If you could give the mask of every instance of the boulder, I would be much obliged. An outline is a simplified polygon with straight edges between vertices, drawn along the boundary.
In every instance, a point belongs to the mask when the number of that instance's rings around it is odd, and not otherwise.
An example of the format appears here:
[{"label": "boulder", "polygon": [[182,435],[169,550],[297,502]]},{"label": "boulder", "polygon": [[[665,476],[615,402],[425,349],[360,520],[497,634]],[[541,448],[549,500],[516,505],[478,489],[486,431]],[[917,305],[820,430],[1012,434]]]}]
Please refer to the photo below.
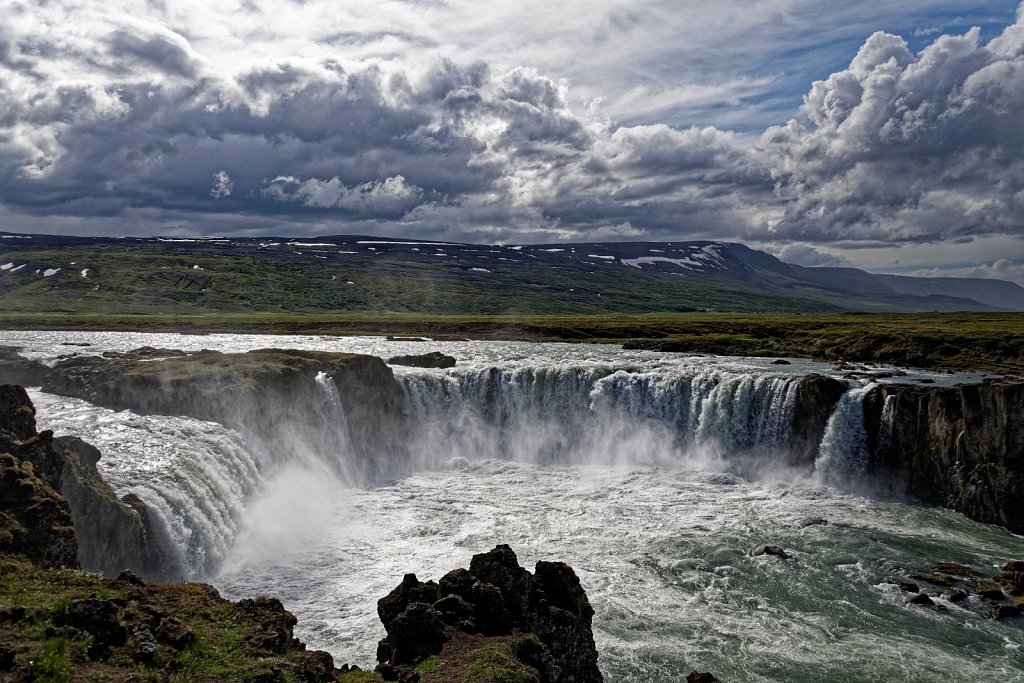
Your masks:
[{"label": "boulder", "polygon": [[449,643],[457,642],[456,648],[485,647],[490,643],[508,647],[520,667],[527,666],[536,676],[520,670],[524,680],[535,680],[547,683],[596,683],[602,680],[592,630],[593,610],[574,570],[563,562],[538,562],[533,574],[520,566],[514,552],[508,545],[499,545],[490,551],[473,556],[469,570],[457,569],[446,574],[437,584],[420,582],[413,574],[407,574],[396,588],[378,602],[378,613],[388,634],[378,645],[378,673],[386,680],[411,680],[417,675],[414,666],[428,656],[442,652]]},{"label": "boulder", "polygon": [[415,574],[405,574],[401,583],[386,596],[378,600],[377,607],[378,615],[386,630],[390,632],[391,625],[398,616],[407,609],[410,604],[419,603],[432,604],[438,600],[438,587],[436,583],[432,582],[423,583],[418,580]]},{"label": "boulder", "polygon": [[437,351],[422,354],[404,355],[395,356],[388,359],[387,363],[391,365],[398,365],[425,368],[450,368],[456,366],[456,358]]},{"label": "boulder", "polygon": [[708,672],[700,672],[694,671],[687,675],[686,683],[720,683],[720,681],[712,674]]}]

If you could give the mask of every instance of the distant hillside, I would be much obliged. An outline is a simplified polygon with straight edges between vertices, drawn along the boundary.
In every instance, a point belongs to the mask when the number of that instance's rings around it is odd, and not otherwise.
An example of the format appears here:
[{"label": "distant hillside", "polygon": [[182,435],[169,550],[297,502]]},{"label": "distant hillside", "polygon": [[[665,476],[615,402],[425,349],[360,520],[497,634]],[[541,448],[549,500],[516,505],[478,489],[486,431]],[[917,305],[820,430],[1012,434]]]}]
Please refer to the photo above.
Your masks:
[{"label": "distant hillside", "polygon": [[931,296],[935,295],[968,297],[980,303],[1008,310],[1024,311],[1024,288],[1015,283],[1003,280],[979,278],[920,277],[889,275],[875,275],[878,280],[900,293],[916,296]]},{"label": "distant hillside", "polygon": [[304,238],[88,238],[0,233],[0,310],[11,312],[85,313],[316,312],[406,312],[440,314],[587,314],[700,311],[769,312],[907,311],[991,311],[1008,308],[1008,298],[967,297],[967,290],[907,293],[880,277],[856,269],[808,268],[783,263],[771,255],[732,242],[590,243],[507,246],[463,244],[357,236]]}]

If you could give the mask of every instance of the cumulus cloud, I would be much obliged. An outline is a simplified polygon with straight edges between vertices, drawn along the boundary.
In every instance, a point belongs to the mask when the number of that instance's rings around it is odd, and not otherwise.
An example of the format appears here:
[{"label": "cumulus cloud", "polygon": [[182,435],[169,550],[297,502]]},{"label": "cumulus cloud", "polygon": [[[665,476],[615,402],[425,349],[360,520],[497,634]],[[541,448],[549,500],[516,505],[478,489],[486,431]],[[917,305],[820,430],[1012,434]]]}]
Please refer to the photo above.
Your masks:
[{"label": "cumulus cloud", "polygon": [[[988,43],[977,30],[939,37],[918,53],[896,34],[871,34],[846,67],[811,85],[796,119],[754,135],[714,126],[622,121],[621,110],[598,97],[594,80],[579,84],[565,77],[608,71],[608,97],[636,103],[657,100],[647,111],[663,112],[689,98],[710,109],[743,110],[746,94],[772,88],[773,78],[736,75],[700,84],[690,69],[682,82],[642,59],[627,58],[615,38],[650,36],[650,48],[662,56],[680,16],[693,17],[694,9],[654,0],[626,8],[603,4],[580,20],[576,0],[562,6],[529,2],[531,31],[523,40],[574,65],[560,70],[511,43],[505,10],[469,12],[461,1],[415,8],[388,3],[392,23],[317,1],[289,7],[289,23],[268,31],[269,20],[283,8],[268,0],[226,17],[216,8],[80,2],[75,32],[67,31],[61,1],[41,7],[10,0],[0,34],[0,213],[6,226],[72,226],[78,231],[150,220],[149,230],[239,231],[256,224],[269,231],[414,233],[424,237],[510,242],[573,239],[737,239],[779,245],[782,258],[809,266],[840,263],[836,247],[969,240],[986,235],[1016,235],[1024,223],[1024,140],[1019,123],[1024,104],[1024,15]],[[754,9],[724,1],[709,22],[730,37],[750,28],[750,13],[768,22],[773,36],[815,15],[804,0],[771,0]],[[582,45],[542,32],[557,19],[574,28]],[[713,76],[711,52],[693,58]],[[624,68],[640,89],[621,88]],[[914,0],[913,8],[941,1]]]},{"label": "cumulus cloud", "polygon": [[915,55],[902,37],[878,32],[868,39],[846,69],[812,85],[802,108],[803,119],[767,130],[761,141],[782,197],[789,203],[776,232],[782,236],[817,241],[844,239],[908,242],[962,239],[980,235],[1018,231],[1024,220],[1024,138],[1020,133],[1020,113],[1024,108],[1024,9],[1015,24],[986,45],[975,28],[962,35],[944,35]]},{"label": "cumulus cloud", "polygon": [[279,176],[264,187],[261,194],[278,201],[297,202],[309,207],[350,209],[357,211],[385,212],[410,208],[423,193],[420,188],[409,185],[404,177],[400,175],[379,181],[371,181],[350,188],[336,177],[326,181],[313,178],[302,181],[293,177]]},{"label": "cumulus cloud", "polygon": [[234,186],[227,172],[222,169],[213,174],[213,181],[209,195],[215,199],[220,199],[228,197],[232,194]]},{"label": "cumulus cloud", "polygon": [[811,267],[824,266],[838,266],[847,265],[842,257],[822,251],[814,247],[803,244],[788,244],[779,249],[770,249],[774,255],[783,261],[792,264]]}]

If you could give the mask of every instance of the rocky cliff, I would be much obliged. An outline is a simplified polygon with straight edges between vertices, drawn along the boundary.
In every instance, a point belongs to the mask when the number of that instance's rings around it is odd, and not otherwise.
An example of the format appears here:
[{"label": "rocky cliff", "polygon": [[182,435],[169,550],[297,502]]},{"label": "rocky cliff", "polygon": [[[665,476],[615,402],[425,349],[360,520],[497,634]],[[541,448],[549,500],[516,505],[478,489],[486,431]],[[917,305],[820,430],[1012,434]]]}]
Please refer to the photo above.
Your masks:
[{"label": "rocky cliff", "polygon": [[[367,355],[272,349],[230,354],[208,351],[187,355],[180,352],[141,349],[131,353],[65,358],[46,374],[41,387],[46,392],[82,398],[100,406],[152,414],[183,415],[218,422],[253,438],[268,449],[282,453],[334,453],[350,447],[359,471],[346,473],[364,483],[392,476],[401,469],[405,454],[401,390],[390,369],[381,359]],[[341,414],[331,413],[337,408],[323,392],[331,388],[316,381],[319,374],[336,388]]]},{"label": "rocky cliff", "polygon": [[945,388],[909,385],[880,385],[871,390],[865,399],[865,426],[871,458],[870,466],[877,480],[928,502],[955,509],[976,520],[1004,526],[1016,533],[1024,533],[1024,383],[987,381],[983,383]]},{"label": "rocky cliff", "polygon": [[156,578],[177,578],[174,568],[160,549],[167,546],[156,537],[155,525],[150,525],[145,504],[135,496],[120,499],[95,469],[101,455],[95,448],[75,437],[54,438],[51,431],[36,432],[35,409],[24,389],[13,385],[0,385],[0,453],[4,454],[4,487],[0,499],[15,510],[37,510],[56,529],[65,529],[58,538],[44,544],[36,532],[30,545],[52,558],[43,563],[47,566],[79,566],[113,576],[128,566],[140,574]]}]

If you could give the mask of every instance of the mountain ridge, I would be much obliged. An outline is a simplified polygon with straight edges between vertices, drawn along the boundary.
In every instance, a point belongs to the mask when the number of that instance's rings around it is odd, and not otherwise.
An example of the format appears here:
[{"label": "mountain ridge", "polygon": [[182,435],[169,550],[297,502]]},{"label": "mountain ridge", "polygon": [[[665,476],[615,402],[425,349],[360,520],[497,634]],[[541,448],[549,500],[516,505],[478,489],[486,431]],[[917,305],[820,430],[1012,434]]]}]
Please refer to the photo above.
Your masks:
[{"label": "mountain ridge", "polygon": [[1024,310],[1024,288],[1005,280],[969,280],[962,289],[937,277],[908,283],[906,277],[876,275],[856,268],[800,267],[739,243],[718,241],[612,242],[512,245],[489,245],[356,235],[305,237],[85,237],[0,233],[0,305],[7,311],[182,313],[205,311],[357,311],[449,313],[604,313],[718,311],[745,312],[927,312]]}]

